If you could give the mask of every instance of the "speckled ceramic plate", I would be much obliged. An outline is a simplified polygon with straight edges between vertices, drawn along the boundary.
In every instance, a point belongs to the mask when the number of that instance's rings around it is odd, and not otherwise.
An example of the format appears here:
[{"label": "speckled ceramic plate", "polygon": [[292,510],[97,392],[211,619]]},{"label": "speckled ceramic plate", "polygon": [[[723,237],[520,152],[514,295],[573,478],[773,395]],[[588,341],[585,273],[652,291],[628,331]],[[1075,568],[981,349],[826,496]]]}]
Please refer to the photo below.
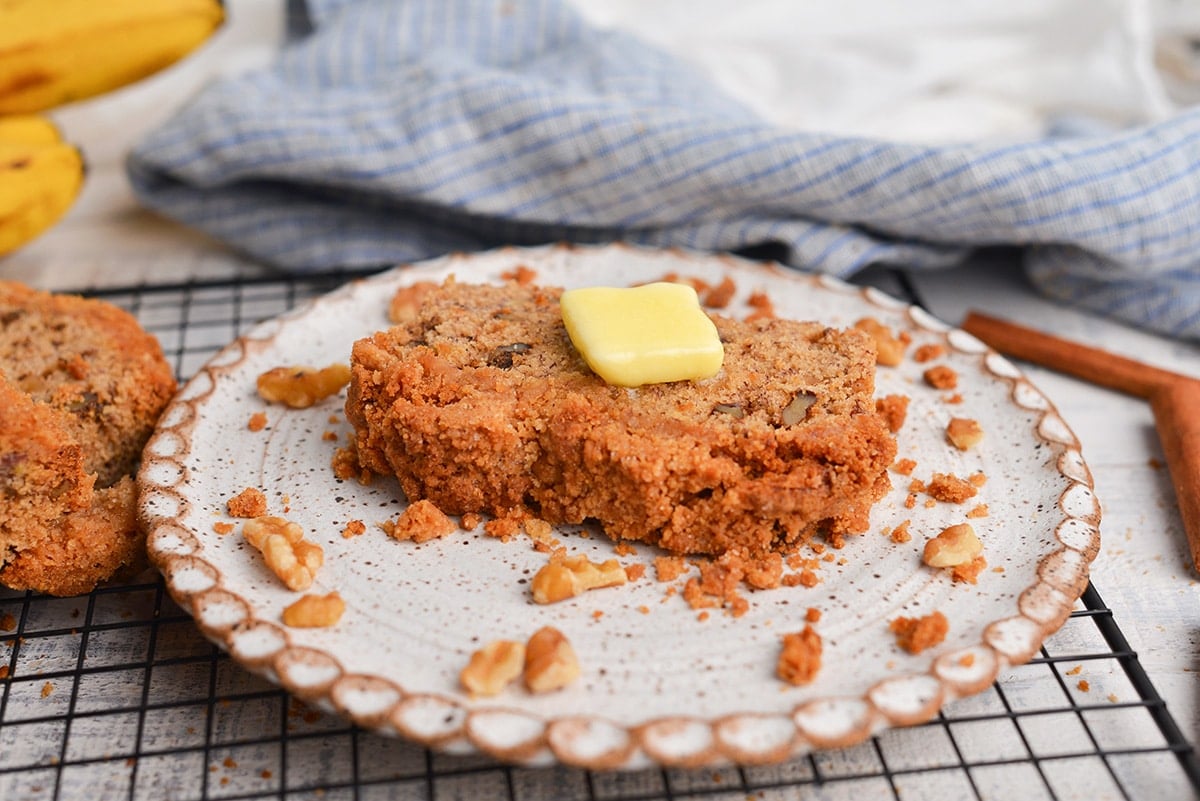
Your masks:
[{"label": "speckled ceramic plate", "polygon": [[[179,392],[147,448],[139,479],[150,554],[174,598],[193,615],[200,629],[242,665],[359,724],[452,752],[484,752],[504,760],[535,764],[557,762],[596,768],[774,762],[812,749],[850,745],[883,728],[924,722],[949,700],[986,689],[1001,668],[1031,659],[1045,636],[1061,625],[1084,587],[1099,544],[1099,507],[1076,439],[1048,400],[1009,363],[977,340],[877,291],[731,258],[610,246],[597,248],[555,247],[452,256],[356,282],[259,327],[221,351]],[[547,559],[520,536],[507,543],[466,530],[422,545],[390,540],[376,524],[399,514],[404,504],[393,480],[379,479],[367,486],[333,477],[328,431],[347,439],[341,396],[297,412],[265,404],[256,396],[255,377],[274,366],[347,362],[352,341],[386,326],[386,306],[395,289],[420,279],[494,281],[520,264],[535,270],[540,283],[566,286],[639,283],[673,272],[714,282],[731,275],[739,291],[726,313],[744,317],[750,292],[766,291],[780,315],[846,326],[867,315],[912,335],[911,347],[937,343],[960,378],[955,392],[930,388],[913,358],[878,372],[877,395],[910,395],[908,418],[899,435],[899,457],[916,460],[913,476],[986,474],[987,482],[968,504],[907,502],[909,478],[893,474],[894,489],[874,508],[870,533],[853,538],[817,571],[820,584],[749,593],[750,611],[738,618],[716,611],[705,619],[653,576],[544,607],[530,602],[527,580]],[[333,629],[289,629],[279,619],[293,598],[237,533],[217,534],[229,498],[248,486],[266,491],[271,512],[296,520],[327,554],[313,591],[339,590],[348,607]],[[497,697],[475,699],[461,691],[456,677],[474,649],[495,638],[524,639],[542,625],[556,626],[572,641],[584,669],[581,678],[563,691],[533,696],[517,683]],[[989,512],[971,521],[983,542],[988,566],[973,586],[921,565],[923,542],[982,502]],[[813,684],[793,688],[775,677],[781,634],[802,629],[808,607],[819,608],[825,663]],[[914,656],[898,649],[888,621],[937,610],[949,619],[944,643]],[[986,432],[982,444],[964,453],[946,444],[944,429],[951,416],[977,418]],[[597,561],[616,555],[607,538],[568,527],[556,533],[570,548]],[[882,532],[909,519],[912,541],[898,545]],[[341,531],[353,518],[367,522],[367,533],[346,540]],[[246,425],[255,412],[266,412],[270,425],[255,434]],[[653,550],[642,546],[621,562],[652,561]]]}]

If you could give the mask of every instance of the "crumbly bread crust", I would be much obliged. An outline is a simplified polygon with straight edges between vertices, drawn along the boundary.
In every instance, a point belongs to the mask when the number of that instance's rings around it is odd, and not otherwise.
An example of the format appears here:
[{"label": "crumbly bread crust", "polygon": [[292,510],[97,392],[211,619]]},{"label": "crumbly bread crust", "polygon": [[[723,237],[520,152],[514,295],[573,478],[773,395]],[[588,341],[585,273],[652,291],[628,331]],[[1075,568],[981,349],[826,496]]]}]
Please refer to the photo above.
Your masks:
[{"label": "crumbly bread crust", "polygon": [[105,302],[36,291],[17,283],[0,281],[0,584],[65,596],[86,592],[123,569],[133,570],[144,564],[144,537],[135,520],[136,489],[130,475],[161,411],[175,390],[175,380],[156,340],[144,331],[131,315]]},{"label": "crumbly bread crust", "polygon": [[531,514],[553,523],[599,522],[611,538],[649,542],[678,553],[762,553],[791,547],[820,531],[841,534],[865,531],[871,506],[889,487],[887,471],[897,447],[873,399],[875,354],[871,341],[858,331],[838,331],[817,323],[771,319],[743,322],[713,315],[725,349],[724,367],[713,379],[644,386],[634,390],[607,385],[586,367],[570,342],[562,323],[556,288],[459,284],[452,279],[424,297],[414,319],[356,342],[352,354],[352,378],[346,405],[360,464],[371,471],[396,475],[409,500],[427,498],[447,513]]}]

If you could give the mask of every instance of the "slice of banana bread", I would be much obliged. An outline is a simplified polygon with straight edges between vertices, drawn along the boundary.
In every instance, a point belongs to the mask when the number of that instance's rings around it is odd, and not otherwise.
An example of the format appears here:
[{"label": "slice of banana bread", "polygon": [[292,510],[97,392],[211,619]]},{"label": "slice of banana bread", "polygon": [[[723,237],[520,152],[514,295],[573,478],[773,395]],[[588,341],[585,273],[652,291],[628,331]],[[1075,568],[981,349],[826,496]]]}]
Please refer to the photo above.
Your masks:
[{"label": "slice of banana bread", "polygon": [[608,385],[588,369],[564,331],[556,288],[459,284],[452,279],[424,296],[414,319],[356,342],[352,354],[352,379],[346,405],[360,465],[374,472],[396,475],[409,500],[427,498],[448,513],[530,514],[555,524],[597,521],[612,538],[649,542],[678,553],[719,554],[731,551],[752,555],[789,548],[819,532],[841,534],[865,531],[871,506],[890,487],[886,471],[897,451],[894,439],[874,408],[874,346],[864,334],[832,329],[818,323],[772,319],[744,322],[713,316],[725,350],[724,368],[712,379],[623,388]]},{"label": "slice of banana bread", "polygon": [[158,343],[127,312],[103,301],[40,292],[14,282],[0,281],[0,584],[65,596],[86,592],[124,568],[132,570],[144,563],[144,536],[137,528],[135,513],[136,492],[131,473],[161,411],[175,390],[175,381]]}]

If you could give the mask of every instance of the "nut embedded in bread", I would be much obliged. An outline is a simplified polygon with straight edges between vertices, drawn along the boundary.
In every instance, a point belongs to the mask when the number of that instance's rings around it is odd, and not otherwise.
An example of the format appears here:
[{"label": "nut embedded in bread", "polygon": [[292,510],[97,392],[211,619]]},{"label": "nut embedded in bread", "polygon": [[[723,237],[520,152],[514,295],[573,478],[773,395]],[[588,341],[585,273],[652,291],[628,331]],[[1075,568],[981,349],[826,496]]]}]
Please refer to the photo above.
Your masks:
[{"label": "nut embedded in bread", "polygon": [[361,466],[376,472],[396,475],[409,500],[428,499],[449,514],[526,512],[555,524],[597,521],[612,538],[649,542],[678,553],[760,553],[790,547],[820,531],[843,534],[865,531],[871,505],[885,493],[896,443],[873,403],[875,351],[866,335],[810,323],[766,318],[751,323],[713,316],[725,348],[725,367],[712,379],[649,385],[633,390],[609,385],[590,371],[572,347],[560,317],[558,288],[474,285],[450,281],[425,295],[412,320],[354,343],[347,409]]}]

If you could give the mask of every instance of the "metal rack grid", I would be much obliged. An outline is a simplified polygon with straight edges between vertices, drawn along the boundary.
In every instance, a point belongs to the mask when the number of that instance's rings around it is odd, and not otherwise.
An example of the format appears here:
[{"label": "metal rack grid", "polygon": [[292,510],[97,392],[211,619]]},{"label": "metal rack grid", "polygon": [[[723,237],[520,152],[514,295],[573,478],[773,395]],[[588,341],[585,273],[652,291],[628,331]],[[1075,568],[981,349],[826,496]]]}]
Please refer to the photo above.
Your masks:
[{"label": "metal rack grid", "polygon": [[[200,634],[153,574],[126,585],[101,588],[86,596],[62,599],[0,589],[0,799],[390,799],[480,798],[648,801],[655,799],[953,798],[980,799],[1134,798],[1132,787],[1154,786],[1167,798],[1200,797],[1200,764],[1095,588],[1090,586],[1070,618],[1029,664],[1005,672],[987,692],[950,704],[927,724],[883,733],[856,747],[813,754],[779,766],[596,773],[566,768],[517,768],[480,758],[437,754],[412,744],[374,734],[312,709],[238,666]],[[261,279],[118,288],[95,293],[130,311],[160,339],[179,376],[190,376],[219,348],[257,323],[337,286],[351,275],[342,273],[284,279]],[[901,273],[892,280],[912,302],[918,300]]]}]

